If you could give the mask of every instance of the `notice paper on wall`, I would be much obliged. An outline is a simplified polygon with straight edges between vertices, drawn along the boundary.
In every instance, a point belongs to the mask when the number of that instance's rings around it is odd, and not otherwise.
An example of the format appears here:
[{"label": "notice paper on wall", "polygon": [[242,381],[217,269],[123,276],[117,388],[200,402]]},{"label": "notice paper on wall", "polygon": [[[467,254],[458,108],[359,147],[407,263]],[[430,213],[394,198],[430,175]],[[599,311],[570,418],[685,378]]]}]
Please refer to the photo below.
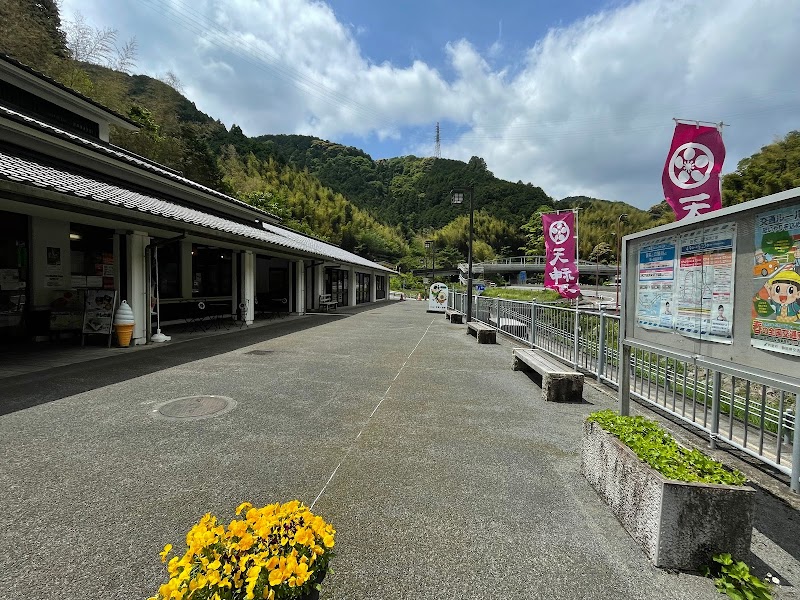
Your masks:
[{"label": "notice paper on wall", "polygon": [[668,331],[672,332],[674,325],[674,299],[676,242],[677,238],[673,235],[653,241],[654,243],[640,248],[638,259],[636,309],[636,324],[644,329]]},{"label": "notice paper on wall", "polygon": [[716,343],[731,344],[734,300],[734,245],[736,226],[733,222],[700,229],[682,234],[679,241],[679,268],[675,291],[677,310],[675,321],[675,331],[682,335]]}]

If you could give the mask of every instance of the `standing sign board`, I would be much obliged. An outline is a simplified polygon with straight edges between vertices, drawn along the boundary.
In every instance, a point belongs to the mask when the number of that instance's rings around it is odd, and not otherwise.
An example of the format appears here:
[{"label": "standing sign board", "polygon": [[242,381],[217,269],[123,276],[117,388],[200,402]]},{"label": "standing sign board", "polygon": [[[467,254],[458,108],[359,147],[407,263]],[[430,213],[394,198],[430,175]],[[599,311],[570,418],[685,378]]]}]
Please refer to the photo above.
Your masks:
[{"label": "standing sign board", "polygon": [[448,293],[448,287],[444,284],[438,282],[431,285],[429,291],[429,306],[427,310],[429,312],[439,312],[444,313],[447,307]]},{"label": "standing sign board", "polygon": [[116,291],[100,289],[87,289],[85,292],[85,305],[82,332],[82,344],[85,340],[85,335],[90,334],[104,335],[108,336],[108,345],[110,348],[111,340],[112,326],[116,301]]}]

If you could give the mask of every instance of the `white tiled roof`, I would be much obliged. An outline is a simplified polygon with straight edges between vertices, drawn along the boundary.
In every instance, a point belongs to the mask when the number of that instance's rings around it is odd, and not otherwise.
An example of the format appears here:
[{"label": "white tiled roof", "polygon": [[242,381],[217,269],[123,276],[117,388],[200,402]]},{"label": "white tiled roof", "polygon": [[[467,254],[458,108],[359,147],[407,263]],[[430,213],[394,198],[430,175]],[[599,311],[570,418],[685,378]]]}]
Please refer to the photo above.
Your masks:
[{"label": "white tiled roof", "polygon": [[89,199],[101,203],[159,216],[181,222],[189,223],[266,243],[314,257],[385,271],[391,271],[380,265],[337,247],[276,226],[264,224],[264,229],[239,223],[165,200],[52,167],[29,159],[12,155],[5,150],[0,150],[0,178],[40,188],[53,190],[63,194]]},{"label": "white tiled roof", "polygon": [[202,185],[160,166],[156,163],[151,162],[127,153],[123,149],[89,140],[0,105],[0,114],[22,121],[31,126],[81,146],[103,154],[180,183],[194,189],[227,201],[233,204],[245,207],[252,211],[259,212],[274,218],[275,216],[267,212],[252,206],[242,201]]}]

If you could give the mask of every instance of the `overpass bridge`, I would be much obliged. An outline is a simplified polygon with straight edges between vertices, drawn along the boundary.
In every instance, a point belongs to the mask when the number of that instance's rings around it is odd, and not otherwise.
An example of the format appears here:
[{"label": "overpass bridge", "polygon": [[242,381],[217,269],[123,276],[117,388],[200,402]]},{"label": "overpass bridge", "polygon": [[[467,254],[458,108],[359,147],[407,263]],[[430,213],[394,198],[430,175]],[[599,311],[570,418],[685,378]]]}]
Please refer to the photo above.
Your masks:
[{"label": "overpass bridge", "polygon": [[[509,278],[511,283],[522,283],[519,275],[523,270],[526,274],[525,279],[531,279],[530,274],[543,274],[547,266],[546,257],[538,255],[506,258],[485,262],[473,262],[473,278],[477,280],[492,279],[497,275],[503,276],[504,280]],[[579,260],[579,272],[585,278],[611,279],[616,275],[617,269],[616,264],[610,265],[583,260]],[[445,278],[458,276],[461,283],[466,284],[467,279],[468,263],[464,262],[458,264],[458,269],[450,268],[436,269],[436,275]],[[431,275],[432,269],[428,267],[413,270],[414,275],[426,277]]]}]

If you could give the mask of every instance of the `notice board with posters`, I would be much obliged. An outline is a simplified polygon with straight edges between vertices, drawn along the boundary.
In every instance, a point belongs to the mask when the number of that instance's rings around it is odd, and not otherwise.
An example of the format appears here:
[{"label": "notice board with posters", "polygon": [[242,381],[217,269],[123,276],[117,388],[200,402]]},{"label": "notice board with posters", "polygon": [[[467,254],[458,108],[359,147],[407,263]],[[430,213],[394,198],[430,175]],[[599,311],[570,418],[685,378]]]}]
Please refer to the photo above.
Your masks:
[{"label": "notice board with posters", "polygon": [[687,354],[749,367],[769,373],[794,376],[800,366],[800,187],[701,216],[624,237],[622,302],[623,310],[623,335],[626,340],[648,343]]}]

